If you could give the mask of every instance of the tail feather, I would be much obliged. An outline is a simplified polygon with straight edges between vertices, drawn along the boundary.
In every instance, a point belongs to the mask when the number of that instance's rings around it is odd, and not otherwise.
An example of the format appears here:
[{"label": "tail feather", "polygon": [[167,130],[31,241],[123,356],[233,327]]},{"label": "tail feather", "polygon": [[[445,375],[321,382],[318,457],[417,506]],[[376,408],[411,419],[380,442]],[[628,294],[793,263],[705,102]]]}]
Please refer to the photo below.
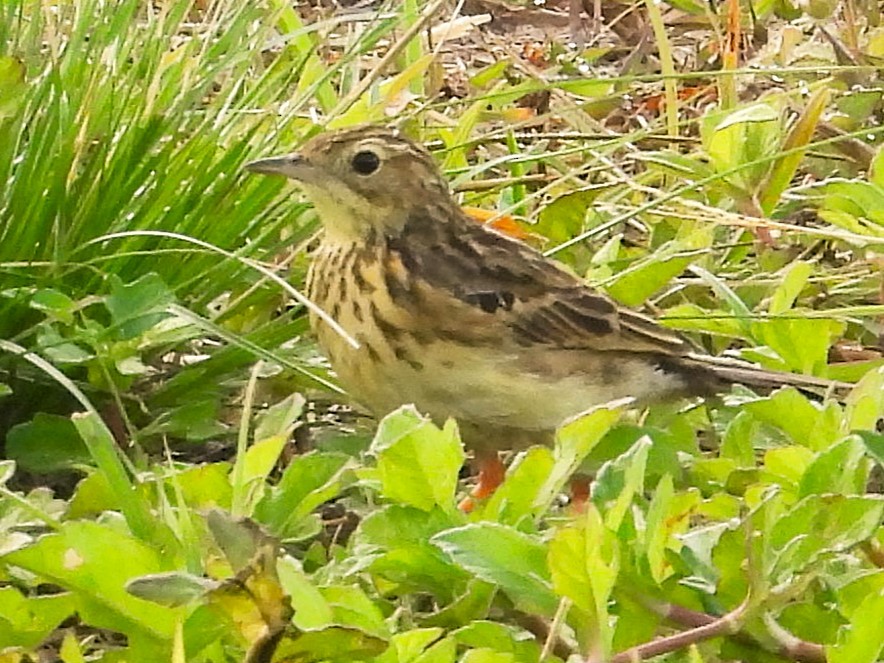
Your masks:
[{"label": "tail feather", "polygon": [[805,392],[824,397],[843,397],[853,388],[853,384],[805,375],[766,370],[749,363],[733,359],[696,354],[685,356],[686,363],[702,371],[719,383],[718,388],[710,384],[711,389],[718,392],[721,385],[739,384],[768,391],[787,386],[792,386]]}]

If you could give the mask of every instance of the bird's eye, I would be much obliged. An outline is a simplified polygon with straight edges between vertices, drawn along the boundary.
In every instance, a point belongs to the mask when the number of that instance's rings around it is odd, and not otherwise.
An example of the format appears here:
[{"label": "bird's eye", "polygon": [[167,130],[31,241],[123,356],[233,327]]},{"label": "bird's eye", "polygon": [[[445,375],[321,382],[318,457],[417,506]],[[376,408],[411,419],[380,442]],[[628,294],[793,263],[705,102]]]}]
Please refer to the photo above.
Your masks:
[{"label": "bird's eye", "polygon": [[380,158],[375,152],[368,150],[364,150],[355,154],[352,160],[351,164],[354,171],[361,175],[369,175],[376,171],[380,165]]}]

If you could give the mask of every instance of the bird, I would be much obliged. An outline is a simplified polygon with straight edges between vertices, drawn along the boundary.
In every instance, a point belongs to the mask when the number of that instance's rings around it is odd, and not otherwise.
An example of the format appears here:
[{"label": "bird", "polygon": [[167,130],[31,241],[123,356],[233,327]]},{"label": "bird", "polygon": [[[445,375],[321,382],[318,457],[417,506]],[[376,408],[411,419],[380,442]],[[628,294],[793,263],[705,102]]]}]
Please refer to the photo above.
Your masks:
[{"label": "bird", "polygon": [[378,126],[362,126],[319,133],[294,153],[256,160],[245,166],[250,172],[292,178],[312,203],[324,229],[307,274],[306,295],[347,333],[343,334],[323,316],[310,312],[310,324],[338,379],[350,395],[379,418],[407,403],[440,423],[453,416],[479,470],[472,498],[486,499],[505,477],[499,452],[552,443],[555,431],[562,423],[596,405],[629,397],[639,406],[686,397],[708,397],[728,390],[733,383],[769,390],[788,385],[811,389],[828,389],[832,382],[814,377],[765,370],[751,364],[700,353],[691,342],[642,313],[620,305],[557,262],[528,245],[471,219],[456,201],[430,152],[397,130]]}]

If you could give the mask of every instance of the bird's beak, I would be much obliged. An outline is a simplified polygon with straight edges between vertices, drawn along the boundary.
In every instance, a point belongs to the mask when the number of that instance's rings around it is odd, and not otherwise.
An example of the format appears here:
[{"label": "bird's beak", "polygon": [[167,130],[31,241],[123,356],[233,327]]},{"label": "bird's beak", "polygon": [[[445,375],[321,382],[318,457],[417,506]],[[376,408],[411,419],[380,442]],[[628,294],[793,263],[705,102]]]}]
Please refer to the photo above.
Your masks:
[{"label": "bird's beak", "polygon": [[261,159],[246,164],[245,168],[251,172],[268,175],[281,175],[292,179],[309,182],[316,177],[316,168],[312,165],[298,153],[288,155]]}]

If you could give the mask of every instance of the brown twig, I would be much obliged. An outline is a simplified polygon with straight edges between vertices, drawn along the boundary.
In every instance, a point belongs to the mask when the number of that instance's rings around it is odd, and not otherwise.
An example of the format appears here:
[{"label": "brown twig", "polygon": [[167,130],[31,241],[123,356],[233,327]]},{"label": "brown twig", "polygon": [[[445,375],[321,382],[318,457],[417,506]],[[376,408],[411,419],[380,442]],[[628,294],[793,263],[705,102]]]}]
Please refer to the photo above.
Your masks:
[{"label": "brown twig", "polygon": [[558,175],[551,175],[537,174],[535,175],[524,175],[519,177],[490,178],[479,180],[475,180],[462,183],[454,187],[454,190],[458,192],[475,191],[481,191],[519,184],[538,182],[544,183],[552,181],[558,177]]},{"label": "brown twig", "polygon": [[540,661],[545,661],[553,651],[560,640],[558,636],[559,629],[565,618],[571,605],[571,601],[566,598],[561,598],[552,622],[549,628],[549,632],[544,642],[540,657]]},{"label": "brown twig", "polygon": [[518,625],[534,635],[536,640],[541,644],[547,642],[552,636],[552,653],[556,656],[564,660],[568,659],[571,655],[575,653],[567,643],[561,638],[554,634],[550,624],[545,620],[539,616],[521,612],[515,613],[515,620]]},{"label": "brown twig", "polygon": [[[785,658],[803,663],[826,663],[825,651],[822,645],[802,640],[796,637],[781,627],[774,620],[765,620],[769,633],[776,643],[776,653]],[[693,629],[710,625],[718,621],[715,616],[677,605],[653,601],[641,600],[643,605],[668,621]],[[736,633],[735,638],[745,643],[761,647],[765,649],[773,649],[745,633]]]},{"label": "brown twig", "polygon": [[736,633],[740,630],[742,621],[749,604],[747,599],[742,604],[732,611],[703,625],[697,626],[681,633],[657,639],[620,652],[610,659],[610,663],[633,663],[667,653],[677,651],[696,643],[717,637]]}]

